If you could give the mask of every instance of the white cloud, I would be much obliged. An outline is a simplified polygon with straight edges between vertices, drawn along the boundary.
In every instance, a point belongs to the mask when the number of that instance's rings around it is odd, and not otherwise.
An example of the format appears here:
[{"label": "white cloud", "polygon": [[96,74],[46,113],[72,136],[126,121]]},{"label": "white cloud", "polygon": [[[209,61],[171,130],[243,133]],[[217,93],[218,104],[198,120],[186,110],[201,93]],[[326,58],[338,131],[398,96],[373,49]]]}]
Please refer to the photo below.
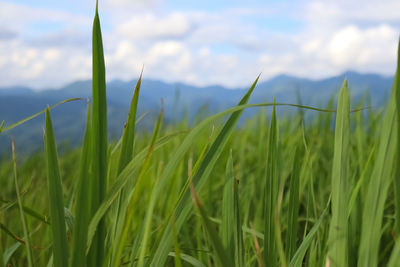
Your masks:
[{"label": "white cloud", "polygon": [[[282,72],[312,78],[319,78],[338,74],[349,69],[365,72],[375,72],[387,75],[394,74],[396,50],[400,24],[399,1],[389,0],[382,4],[377,1],[303,1],[292,7],[288,5],[276,5],[269,8],[228,8],[217,12],[205,11],[163,11],[159,9],[161,1],[156,0],[148,1],[108,0],[101,14],[107,73],[107,79],[121,79],[130,80],[138,75],[144,63],[144,77],[169,81],[182,81],[199,85],[220,84],[233,87],[246,86],[262,71],[264,80]],[[0,53],[0,86],[18,84],[40,87],[57,87],[77,79],[89,79],[91,74],[91,33],[92,13],[87,17],[53,9],[35,8],[9,3],[0,3],[0,50],[8,53]],[[297,20],[301,25],[296,30],[284,32],[269,29],[268,23],[263,24],[264,16],[277,16],[281,15]],[[26,29],[44,21],[46,23],[59,23],[61,27],[43,32],[28,33]],[[6,38],[1,38],[3,30]]]},{"label": "white cloud", "polygon": [[178,38],[183,37],[189,33],[191,29],[191,25],[188,19],[184,14],[180,13],[173,13],[163,17],[159,17],[152,13],[148,13],[143,15],[137,15],[129,20],[122,23],[117,29],[117,33],[126,38],[129,38],[133,40],[146,40],[172,38]]}]

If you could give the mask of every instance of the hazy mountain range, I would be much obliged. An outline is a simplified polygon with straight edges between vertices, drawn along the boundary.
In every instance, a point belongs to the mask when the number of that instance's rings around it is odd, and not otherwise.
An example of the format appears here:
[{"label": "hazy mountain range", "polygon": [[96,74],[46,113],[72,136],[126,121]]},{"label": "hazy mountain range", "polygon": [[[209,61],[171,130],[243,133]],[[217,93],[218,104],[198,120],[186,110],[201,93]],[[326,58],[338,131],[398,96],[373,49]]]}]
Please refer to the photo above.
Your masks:
[{"label": "hazy mountain range", "polygon": [[[297,103],[299,95],[303,104],[324,107],[330,98],[336,95],[345,77],[348,79],[352,99],[354,106],[366,92],[368,92],[373,106],[378,107],[382,106],[388,97],[392,85],[393,77],[386,77],[374,74],[361,74],[354,72],[347,72],[342,75],[320,80],[313,80],[284,75],[277,76],[267,81],[258,84],[251,98],[251,103],[271,102],[275,96],[276,102]],[[235,105],[248,88],[229,89],[219,86],[198,87],[180,83],[169,83],[153,80],[143,79],[139,100],[139,115],[149,112],[138,125],[140,129],[152,127],[156,115],[160,109],[161,97],[164,101],[166,114],[166,123],[182,119],[186,114],[190,120],[201,110],[206,110],[210,113]],[[14,87],[0,88],[0,122],[5,119],[5,126],[22,119],[43,109],[48,105],[52,105],[65,99],[78,97],[87,98],[91,95],[91,80],[71,83],[60,89],[54,89],[34,90],[30,88],[18,86]],[[64,104],[52,110],[52,117],[57,139],[60,143],[67,142],[71,145],[79,144],[82,138],[86,115],[86,101],[83,100]],[[128,110],[136,80],[127,82],[117,80],[107,83],[109,137],[114,140],[121,135],[124,122],[127,116]],[[41,116],[6,133],[0,133],[0,154],[9,150],[11,136],[15,137],[17,148],[22,153],[27,153],[43,149],[42,141],[43,135],[44,117]],[[256,110],[246,112],[245,116],[251,116]],[[250,86],[253,81],[248,81]]]}]

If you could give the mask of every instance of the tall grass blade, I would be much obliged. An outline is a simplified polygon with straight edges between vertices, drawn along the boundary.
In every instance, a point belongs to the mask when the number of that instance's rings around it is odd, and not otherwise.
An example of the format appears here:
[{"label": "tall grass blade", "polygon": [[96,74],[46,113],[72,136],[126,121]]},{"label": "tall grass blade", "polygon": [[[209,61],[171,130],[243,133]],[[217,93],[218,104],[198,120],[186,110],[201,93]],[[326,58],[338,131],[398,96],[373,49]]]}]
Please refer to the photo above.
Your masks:
[{"label": "tall grass blade", "polygon": [[12,148],[13,168],[14,172],[14,176],[15,186],[18,203],[20,214],[21,220],[23,227],[25,246],[27,255],[28,265],[28,266],[32,267],[33,265],[33,259],[31,247],[28,227],[26,221],[25,214],[23,210],[22,199],[21,199],[17,176],[17,163],[15,149],[14,139],[13,138],[11,144]]},{"label": "tall grass blade", "polygon": [[270,125],[268,149],[267,154],[266,180],[264,206],[264,249],[263,254],[265,266],[277,266],[277,260],[278,256],[277,251],[275,217],[279,183],[278,179],[277,170],[278,143],[277,130],[276,111],[274,106],[273,108]]},{"label": "tall grass blade", "polygon": [[70,267],[79,266],[86,266],[87,261],[86,256],[86,251],[87,235],[90,218],[89,202],[87,198],[89,183],[90,157],[89,159],[90,145],[90,132],[91,128],[90,107],[88,103],[87,116],[87,122],[84,137],[80,165],[80,172],[75,205],[75,219],[71,250]]},{"label": "tall grass blade", "polygon": [[[398,47],[398,51],[397,66],[394,83],[393,87],[396,93],[396,100],[397,122],[398,126],[397,131],[397,156],[399,159],[400,155],[400,100],[400,46],[400,41],[399,39]],[[395,228],[398,236],[400,236],[400,167],[398,163],[396,166],[396,175],[394,181],[395,203]]]},{"label": "tall grass blade", "polygon": [[[144,162],[141,168],[134,190],[131,195],[128,204],[126,211],[125,218],[123,226],[123,230],[121,234],[117,236],[115,241],[116,247],[113,254],[112,266],[119,266],[123,249],[125,245],[131,225],[136,206],[139,196],[143,191],[145,180],[143,179],[144,175],[148,168],[150,164],[151,158],[154,151],[155,145],[159,132],[160,131],[164,113],[163,105],[161,112],[154,128],[154,129],[150,145]],[[147,231],[145,230],[141,251],[138,262],[138,266],[142,266],[144,263],[144,252],[146,248],[148,239],[147,235],[150,228],[150,224],[151,220],[146,220]]]},{"label": "tall grass blade", "polygon": [[[397,119],[396,102],[399,86],[399,71],[397,70],[388,106],[383,120],[383,124],[380,135],[380,141],[373,169],[369,183],[363,209],[361,235],[358,260],[358,267],[378,266],[378,258],[381,235],[384,206],[388,193],[388,189],[392,180],[392,173],[394,166],[394,161],[397,150],[397,132],[398,123]],[[398,64],[397,69],[398,70],[400,66]]]},{"label": "tall grass blade", "polygon": [[[92,131],[91,129],[92,148],[93,168],[91,188],[91,209],[93,215],[104,199],[106,191],[107,177],[107,114],[106,91],[105,66],[103,50],[102,37],[98,9],[98,2],[96,2],[96,10],[93,25],[92,48],[92,65],[93,70],[92,77]],[[104,243],[106,234],[105,229],[105,221],[101,220],[98,225],[97,234],[95,238],[96,242],[92,244],[89,261],[91,266],[100,266],[103,261],[104,251]]]},{"label": "tall grass blade", "polygon": [[191,194],[194,202],[198,209],[200,215],[202,219],[203,224],[210,237],[211,243],[215,250],[215,255],[219,266],[223,266],[230,267],[235,266],[233,260],[232,256],[228,254],[222,243],[222,241],[216,231],[213,225],[209,219],[196,193],[193,185],[191,185]]},{"label": "tall grass blade", "polygon": [[339,94],[337,111],[336,116],[334,151],[332,173],[332,197],[331,201],[332,207],[332,214],[329,233],[329,251],[328,255],[330,263],[333,267],[338,266],[348,267],[348,212],[347,212],[349,192],[348,188],[349,186],[348,167],[349,161],[350,117],[350,109],[349,90],[347,84],[347,80],[345,80],[342,86]]},{"label": "tall grass blade", "polygon": [[47,165],[47,179],[49,199],[51,223],[53,258],[54,266],[61,267],[68,267],[68,249],[66,233],[66,228],[64,214],[63,194],[59,169],[57,152],[53,128],[50,116],[49,107],[46,111],[46,116],[45,135],[44,139],[45,143],[45,153]]},{"label": "tall grass blade", "polygon": [[232,150],[230,153],[227,163],[226,167],[225,182],[223,194],[222,205],[222,214],[221,235],[221,239],[224,246],[230,257],[234,257],[235,253],[234,233],[236,229],[234,222],[235,222],[235,212],[234,207],[235,209],[234,196],[234,182],[235,184],[233,173],[233,169]]},{"label": "tall grass blade", "polygon": [[297,248],[297,240],[299,223],[298,221],[298,217],[300,202],[299,196],[300,178],[301,165],[300,150],[299,148],[296,148],[293,164],[293,168],[290,176],[289,193],[288,216],[288,228],[286,238],[286,248],[285,252],[288,262],[290,262],[290,260],[293,256]]}]

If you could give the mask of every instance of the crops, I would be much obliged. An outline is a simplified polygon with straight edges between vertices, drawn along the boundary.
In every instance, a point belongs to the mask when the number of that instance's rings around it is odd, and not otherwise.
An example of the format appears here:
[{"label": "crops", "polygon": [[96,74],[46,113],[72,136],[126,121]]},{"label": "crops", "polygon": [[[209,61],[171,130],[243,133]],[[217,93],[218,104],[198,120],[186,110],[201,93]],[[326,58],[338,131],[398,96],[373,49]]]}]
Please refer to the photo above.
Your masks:
[{"label": "crops", "polygon": [[[88,103],[87,124],[82,147],[58,156],[51,118],[51,107],[44,110],[45,118],[44,153],[33,156],[22,164],[18,164],[16,152],[12,150],[13,160],[3,160],[0,171],[1,198],[0,215],[0,261],[5,266],[270,266],[400,266],[400,171],[398,167],[400,102],[399,67],[396,72],[390,100],[384,112],[364,108],[368,103],[352,103],[349,94],[350,89],[344,80],[339,94],[336,108],[324,109],[276,102],[255,104],[247,104],[258,81],[258,76],[237,106],[208,117],[189,129],[187,120],[177,124],[163,125],[163,107],[151,133],[136,131],[137,106],[140,99],[141,75],[134,90],[130,110],[121,140],[115,143],[108,143],[107,135],[105,67],[99,16],[96,8],[93,30],[93,91],[91,104]],[[238,122],[244,110],[249,108],[261,108],[260,114],[239,126]],[[285,108],[299,111],[289,116],[277,118],[276,110]],[[314,117],[306,122],[305,111],[314,113]],[[18,124],[3,127],[3,131],[16,127]]]}]

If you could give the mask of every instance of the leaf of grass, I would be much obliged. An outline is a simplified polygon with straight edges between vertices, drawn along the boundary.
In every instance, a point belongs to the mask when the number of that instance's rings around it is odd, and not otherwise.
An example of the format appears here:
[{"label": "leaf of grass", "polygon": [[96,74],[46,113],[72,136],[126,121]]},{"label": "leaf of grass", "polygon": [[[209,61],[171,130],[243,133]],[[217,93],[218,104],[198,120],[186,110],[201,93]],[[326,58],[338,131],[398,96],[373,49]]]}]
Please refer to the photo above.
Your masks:
[{"label": "leaf of grass", "polygon": [[264,263],[268,266],[277,266],[277,261],[278,255],[277,250],[275,217],[279,183],[277,173],[277,156],[278,150],[276,113],[275,106],[273,108],[270,125],[269,138],[269,142],[267,154],[266,181],[265,191],[264,208],[264,252],[263,250]]},{"label": "leaf of grass", "polygon": [[197,196],[193,185],[191,185],[191,193],[193,201],[197,207],[202,220],[204,226],[209,235],[212,244],[215,250],[216,261],[217,260],[219,264],[219,266],[223,266],[230,267],[235,266],[233,261],[232,260],[232,256],[228,254],[228,253],[225,249],[220,238],[208,217],[198,197]]},{"label": "leaf of grass", "polygon": [[[139,195],[143,191],[145,180],[143,180],[144,173],[146,172],[149,166],[159,132],[160,131],[164,113],[164,109],[162,105],[162,110],[156,123],[151,141],[145,160],[143,164],[140,172],[134,189],[129,200],[128,205],[126,211],[124,225],[121,235],[116,237],[116,247],[115,252],[113,255],[113,266],[117,267],[119,264],[125,243],[127,239],[134,213],[136,205]],[[147,237],[150,226],[150,219],[146,224],[143,240],[143,242],[141,245],[141,251],[138,262],[138,266],[143,266],[144,262],[145,252],[148,238]],[[152,211],[150,209],[150,214]]]},{"label": "leaf of grass", "polygon": [[300,150],[298,147],[295,152],[292,172],[290,176],[289,194],[288,215],[288,228],[286,238],[286,249],[285,253],[287,257],[288,263],[290,260],[293,256],[297,248],[298,225],[299,227],[298,217],[300,202],[299,195],[300,179],[301,163],[300,154]]},{"label": "leaf of grass", "polygon": [[348,212],[347,212],[349,192],[348,191],[348,177],[350,125],[350,109],[349,90],[347,84],[347,80],[344,80],[342,87],[339,94],[336,118],[334,150],[332,173],[332,214],[329,233],[329,250],[328,255],[330,263],[334,266],[348,266],[348,219]]},{"label": "leaf of grass", "polygon": [[289,264],[289,267],[299,267],[303,266],[303,260],[306,253],[311,244],[312,241],[318,230],[321,225],[324,218],[327,215],[329,206],[330,200],[329,200],[327,205],[322,214],[311,229],[304,239],[292,258]]},{"label": "leaf of grass", "polygon": [[59,169],[57,152],[52,123],[50,116],[49,107],[46,111],[45,140],[45,153],[47,165],[47,178],[49,199],[51,223],[52,241],[54,261],[54,265],[58,267],[64,267],[68,266],[68,250],[66,234],[66,229],[64,215],[64,211],[63,196]]},{"label": "leaf of grass", "polygon": [[[399,86],[399,71],[396,71],[393,87],[387,110],[383,120],[383,125],[381,130],[380,139],[374,166],[369,183],[363,209],[360,246],[359,248],[358,267],[374,266],[378,266],[378,258],[381,235],[384,206],[388,193],[389,186],[392,181],[392,175],[394,160],[396,155],[398,127],[397,122],[396,99],[398,94]],[[398,63],[399,61],[400,54],[398,54]],[[397,70],[399,69],[400,65],[398,65]]]},{"label": "leaf of grass", "polygon": [[[91,195],[91,210],[93,215],[103,201],[106,193],[107,177],[107,115],[106,88],[105,67],[103,50],[102,37],[98,9],[98,1],[96,1],[96,9],[93,24],[92,47],[92,66],[93,70],[92,85],[92,99],[93,103],[92,112],[92,128],[91,132],[92,146],[92,155],[93,161],[92,166],[93,170],[92,172]],[[106,237],[105,221],[101,220],[97,227],[96,236],[90,252],[89,265],[95,266],[99,266],[103,263],[105,237]]]},{"label": "leaf of grass", "polygon": [[25,246],[27,254],[28,266],[33,266],[33,260],[31,247],[30,243],[29,232],[26,221],[25,214],[23,210],[22,200],[21,199],[20,194],[17,177],[17,163],[15,151],[14,139],[13,138],[11,144],[12,148],[13,168],[14,172],[14,176],[15,186],[18,203],[20,214],[21,220],[23,227]]},{"label": "leaf of grass", "polygon": [[[46,112],[47,108],[46,109],[45,109],[26,118],[10,125],[5,127],[2,126],[4,126],[4,122],[3,120],[0,126],[0,133],[8,131],[30,120]],[[51,109],[52,109],[62,104],[83,99],[84,98],[69,98],[71,99],[67,99],[49,107],[48,108]]]},{"label": "leaf of grass", "polygon": [[70,267],[79,266],[86,266],[86,252],[87,234],[90,218],[89,202],[87,198],[89,183],[89,177],[90,160],[89,156],[90,148],[90,131],[91,127],[90,106],[88,103],[87,116],[87,122],[84,137],[80,165],[80,172],[77,190],[75,209],[75,228],[73,232],[72,241],[70,263]]},{"label": "leaf of grass", "polygon": [[[400,80],[399,82],[400,76],[400,41],[399,39],[398,47],[398,51],[397,66],[394,83],[394,89],[396,93],[396,100],[397,122],[397,140],[398,140],[397,144],[398,158],[400,155]],[[396,176],[394,180],[395,204],[395,229],[397,233],[398,237],[400,234],[400,168],[397,163],[396,170]]]},{"label": "leaf of grass", "polygon": [[[234,127],[239,119],[243,111],[239,109],[238,111],[233,112],[214,142],[212,144],[200,164],[198,169],[193,177],[193,183],[200,188],[203,186],[223,149],[233,131]],[[197,131],[192,131],[173,155],[165,168],[163,177],[161,177],[155,188],[150,200],[150,207],[155,204],[156,200],[162,191],[168,179],[167,179],[190,146],[196,135]],[[151,266],[164,266],[168,254],[172,244],[172,236],[169,223],[164,232],[151,260]],[[190,194],[186,191],[185,195],[180,200],[175,211],[176,221],[176,228],[178,232],[189,214],[191,209]],[[247,103],[258,81],[259,77],[257,78],[246,94],[239,103],[239,106]],[[205,120],[198,125],[197,129],[201,132],[201,127],[207,126],[207,120]]]},{"label": "leaf of grass", "polygon": [[235,253],[234,233],[236,229],[234,224],[235,218],[235,214],[234,205],[235,207],[234,198],[234,182],[233,169],[232,150],[230,153],[227,163],[226,167],[225,182],[223,194],[222,205],[222,214],[221,235],[221,239],[224,246],[230,257],[234,257]]}]

